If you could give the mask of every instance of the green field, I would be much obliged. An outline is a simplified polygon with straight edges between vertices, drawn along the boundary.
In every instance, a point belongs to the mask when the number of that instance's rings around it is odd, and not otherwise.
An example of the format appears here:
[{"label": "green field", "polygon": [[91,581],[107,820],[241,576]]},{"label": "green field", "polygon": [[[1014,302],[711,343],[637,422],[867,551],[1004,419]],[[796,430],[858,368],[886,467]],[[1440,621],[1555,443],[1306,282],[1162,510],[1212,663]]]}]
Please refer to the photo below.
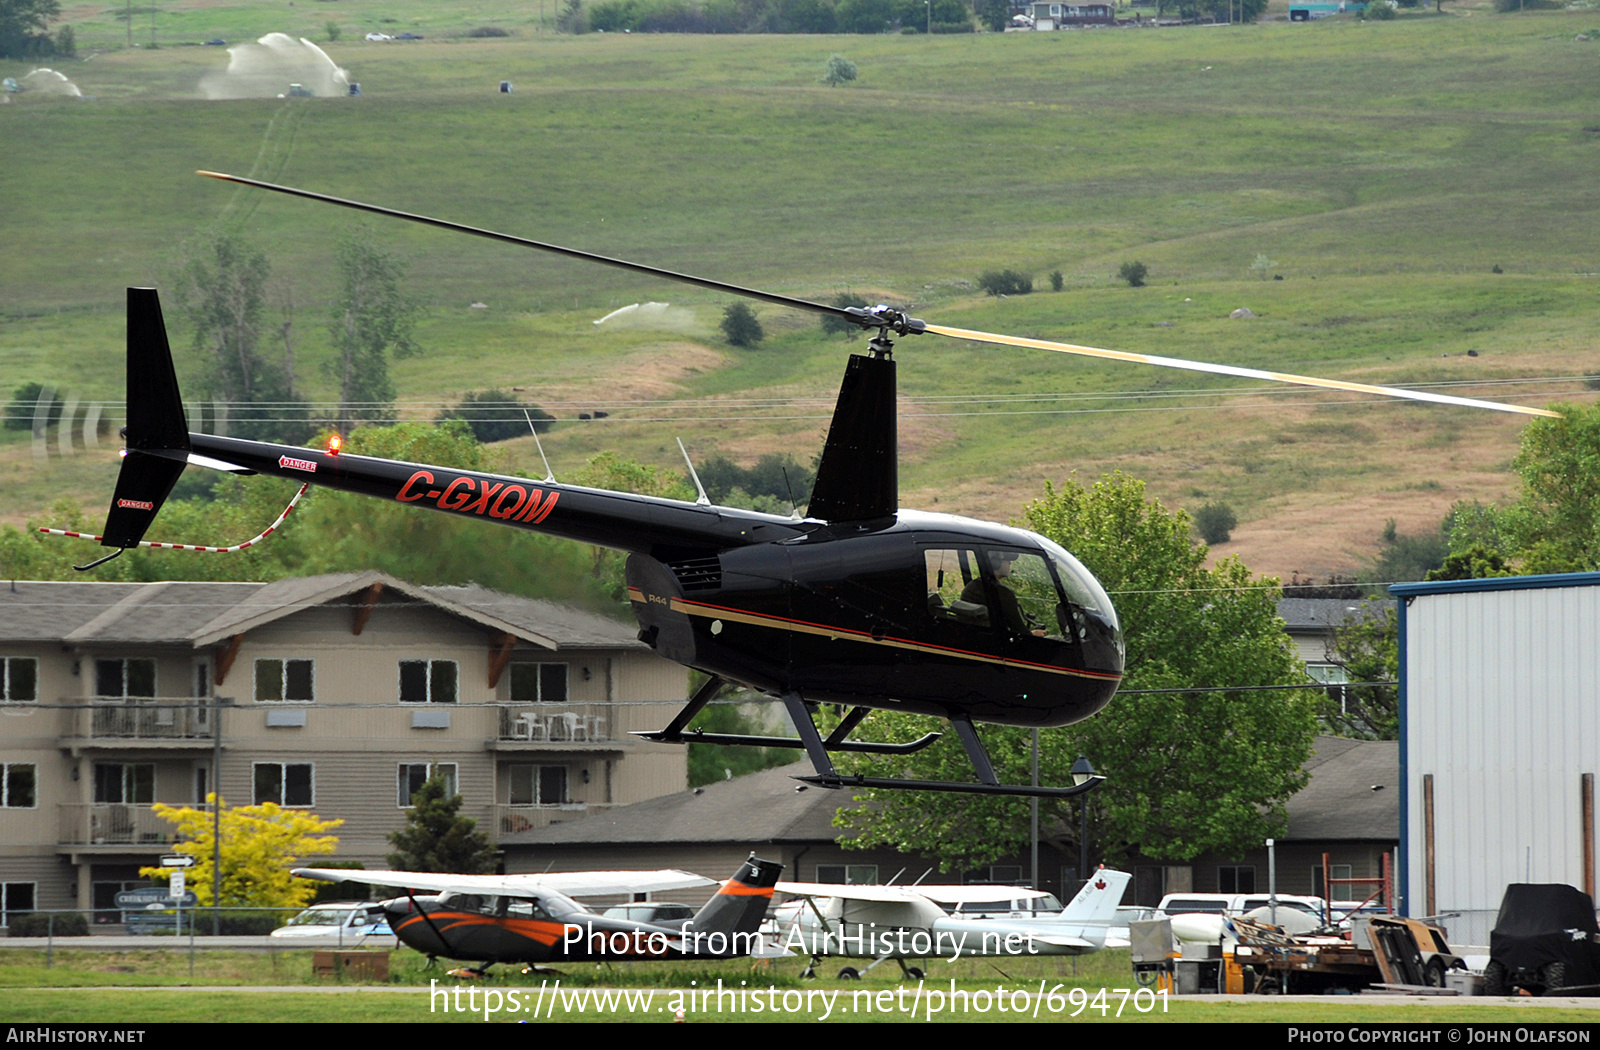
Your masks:
[{"label": "green field", "polygon": [[[847,1021],[1054,1020],[1070,1022],[1372,1022],[1427,1023],[1594,1022],[1595,1011],[1577,1006],[1385,999],[1357,1002],[1338,996],[1323,1002],[1253,1000],[1159,999],[1145,992],[1135,1001],[1127,950],[1112,950],[1079,959],[1009,959],[1002,970],[986,962],[935,962],[921,991],[898,980],[898,969],[886,964],[857,982],[798,980],[799,960],[770,967],[745,960],[713,964],[573,965],[558,974],[522,975],[503,967],[488,981],[462,984],[422,965],[421,957],[404,950],[392,954],[392,981],[384,985],[310,978],[310,953],[200,952],[196,978],[188,976],[185,950],[109,953],[58,949],[53,967],[44,967],[44,952],[0,950],[0,988],[6,988],[0,1022],[116,1023],[212,1021],[223,1018],[248,1022],[467,1022],[669,1020],[680,1005],[690,1021]],[[1004,989],[1008,1008],[998,1009],[994,993]],[[726,993],[719,1009],[715,994],[718,984]],[[749,997],[759,990],[763,1001],[758,1008]],[[1043,995],[1035,1019],[1033,998]],[[967,995],[953,1007],[952,993]],[[615,989],[634,989],[628,999]]]},{"label": "green field", "polygon": [[[35,380],[90,398],[121,398],[121,288],[171,284],[186,252],[216,229],[241,233],[270,252],[278,298],[293,298],[297,376],[313,398],[329,398],[325,320],[333,289],[332,249],[352,221],[346,214],[194,178],[197,167],[255,175],[806,297],[848,290],[905,304],[944,324],[1379,382],[1443,382],[1532,404],[1587,395],[1575,378],[1596,367],[1594,203],[1600,199],[1600,40],[1578,40],[1600,10],[1499,16],[1469,4],[1391,21],[957,37],[563,36],[537,30],[541,9],[528,3],[436,11],[417,3],[361,0],[334,8],[183,2],[157,14],[159,49],[124,49],[112,9],[82,9],[79,46],[116,48],[62,65],[90,101],[23,95],[1,109],[0,394]],[[1385,518],[1413,531],[1434,524],[1453,500],[1505,496],[1520,422],[1448,408],[1353,405],[1340,396],[1268,394],[1224,381],[925,338],[902,341],[904,503],[1006,520],[1047,481],[1123,467],[1180,507],[1226,498],[1244,520],[1227,552],[1274,573],[1351,568],[1374,551]],[[676,467],[676,435],[699,457],[817,449],[848,343],[824,339],[810,319],[762,307],[769,337],[756,352],[731,351],[715,330],[723,298],[396,222],[373,227],[412,259],[412,279],[430,309],[418,337],[429,352],[395,368],[404,413],[423,417],[466,390],[516,385],[564,418],[604,408],[606,424],[558,426],[546,443],[559,476],[602,447]],[[204,100],[198,84],[227,63],[222,49],[174,45],[220,35],[234,41],[278,29],[315,36],[363,88],[363,98]],[[3,520],[20,523],[63,494],[99,507],[114,465],[104,455],[41,463],[23,434],[0,439]],[[672,330],[602,330],[589,323],[618,306],[651,298],[690,310]],[[1033,273],[1039,293],[996,301],[975,290],[978,273],[1003,266]],[[824,59],[836,51],[857,62],[861,80],[838,90],[817,82]],[[430,40],[370,45],[358,32],[412,27]],[[1132,258],[1151,267],[1148,288],[1122,287],[1114,272]],[[467,41],[463,29],[496,18],[513,37]],[[510,446],[524,470],[542,470],[529,440]],[[326,44],[323,21],[345,20],[343,40]],[[189,334],[169,306],[176,345]],[[193,392],[198,360],[180,363]]]}]

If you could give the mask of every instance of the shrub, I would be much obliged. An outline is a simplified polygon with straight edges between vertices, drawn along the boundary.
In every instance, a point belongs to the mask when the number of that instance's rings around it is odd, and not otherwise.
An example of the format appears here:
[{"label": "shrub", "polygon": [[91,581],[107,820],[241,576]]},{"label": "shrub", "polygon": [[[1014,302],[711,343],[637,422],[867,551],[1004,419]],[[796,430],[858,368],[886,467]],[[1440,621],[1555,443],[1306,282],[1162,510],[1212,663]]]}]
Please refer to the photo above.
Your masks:
[{"label": "shrub", "polygon": [[1032,277],[1014,270],[1009,269],[1001,271],[987,271],[978,278],[978,286],[991,296],[1031,294],[1033,288]]},{"label": "shrub", "polygon": [[855,81],[858,76],[858,69],[854,63],[840,55],[834,54],[827,60],[821,81],[832,86],[837,86],[843,83]]},{"label": "shrub", "polygon": [[[45,388],[37,382],[29,382],[17,388],[5,410],[4,428],[10,430],[32,430],[37,404]],[[62,403],[58,397],[50,405],[46,425],[53,425],[59,422],[62,411]]]},{"label": "shrub", "polygon": [[[849,334],[860,330],[858,326],[843,318],[833,315],[822,315],[821,326],[824,332],[830,334]],[[871,305],[867,299],[846,291],[835,296],[831,304],[837,307],[866,307]]]},{"label": "shrub", "polygon": [[1119,269],[1118,274],[1119,278],[1127,282],[1130,287],[1142,287],[1148,274],[1148,267],[1138,260],[1131,262],[1124,262]]},{"label": "shrub", "polygon": [[539,433],[546,433],[555,418],[536,405],[523,402],[511,393],[496,388],[480,392],[468,393],[458,405],[443,411],[436,416],[436,421],[461,420],[466,422],[477,440],[485,444],[527,435],[529,417],[533,422],[533,429]]},{"label": "shrub", "polygon": [[[218,924],[220,936],[262,936],[285,924],[287,917],[294,913],[280,910],[224,911]],[[210,916],[205,909],[197,909],[194,914],[198,921],[196,928],[197,932],[209,933],[211,928]],[[186,930],[190,919],[186,916],[184,925]]]},{"label": "shrub", "polygon": [[325,31],[327,38],[330,42],[337,42],[341,39],[342,31],[340,25],[334,21],[330,20],[325,23]]},{"label": "shrub", "polygon": [[1051,273],[1049,278],[1052,291],[1059,292],[1064,288],[1064,277],[1060,270],[1056,270]]},{"label": "shrub", "polygon": [[80,937],[89,935],[88,922],[82,913],[54,914],[53,932],[51,928],[51,915],[30,913],[9,916],[8,935],[12,937],[44,937],[52,934],[57,937]]},{"label": "shrub", "polygon": [[764,338],[764,332],[752,309],[744,302],[737,302],[727,307],[720,325],[721,329],[730,344],[737,347],[752,347]]},{"label": "shrub", "polygon": [[500,27],[481,26],[470,30],[467,35],[472,38],[501,38],[510,36],[510,32]]},{"label": "shrub", "polygon": [[1194,524],[1201,537],[1207,544],[1214,545],[1230,542],[1231,531],[1238,523],[1234,511],[1226,503],[1214,502],[1203,506],[1194,513]]}]

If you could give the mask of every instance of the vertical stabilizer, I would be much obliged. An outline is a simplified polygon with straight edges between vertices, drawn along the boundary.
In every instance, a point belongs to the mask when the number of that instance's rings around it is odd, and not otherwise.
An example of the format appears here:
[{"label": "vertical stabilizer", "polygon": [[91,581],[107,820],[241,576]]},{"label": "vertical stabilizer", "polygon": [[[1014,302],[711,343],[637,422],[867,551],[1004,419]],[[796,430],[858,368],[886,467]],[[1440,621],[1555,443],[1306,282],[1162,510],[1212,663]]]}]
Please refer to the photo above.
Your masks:
[{"label": "vertical stabilizer", "polygon": [[760,860],[752,853],[733,878],[727,881],[722,888],[696,915],[686,930],[698,935],[715,934],[754,933],[763,921],[782,867],[782,863]]},{"label": "vertical stabilizer", "polygon": [[1100,867],[1091,877],[1059,916],[1062,922],[1070,924],[1083,924],[1077,936],[1103,944],[1109,927],[1115,917],[1126,888],[1132,877],[1129,873]]},{"label": "vertical stabilizer", "polygon": [[128,288],[127,309],[127,425],[124,431],[125,453],[102,540],[104,546],[124,548],[137,545],[184,468],[190,448],[187,421],[181,401],[157,291],[152,288]]}]

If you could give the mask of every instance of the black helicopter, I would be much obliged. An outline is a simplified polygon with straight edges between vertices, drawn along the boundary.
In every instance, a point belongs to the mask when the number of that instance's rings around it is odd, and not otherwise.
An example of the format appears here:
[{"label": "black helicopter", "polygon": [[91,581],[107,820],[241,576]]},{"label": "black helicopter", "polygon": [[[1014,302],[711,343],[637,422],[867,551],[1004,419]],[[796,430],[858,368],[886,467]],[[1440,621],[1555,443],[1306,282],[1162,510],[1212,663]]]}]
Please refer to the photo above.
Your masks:
[{"label": "black helicopter", "polygon": [[[709,674],[708,680],[653,741],[803,747],[816,772],[802,779],[828,788],[879,787],[1068,798],[1095,784],[1058,787],[1000,785],[973,722],[1052,728],[1087,718],[1109,703],[1122,677],[1124,650],[1116,612],[1101,585],[1067,550],[1034,532],[948,515],[905,510],[898,505],[894,338],[926,333],[1230,375],[1535,415],[1554,414],[1514,405],[998,335],[928,324],[890,306],[837,308],[401,211],[220,173],[200,172],[208,177],[454,230],[846,320],[874,334],[865,353],[850,357],[804,519],[711,505],[704,492],[696,503],[344,454],[335,440],[316,450],[188,432],[156,290],[128,291],[128,413],[124,459],[101,544],[120,550],[137,546],[187,463],[280,476],[626,551],[628,592],[643,641],[661,655]],[[849,735],[873,708],[931,715],[949,720],[975,768],[976,783],[864,777],[836,772],[829,752],[905,753],[929,746],[937,732],[905,744],[850,741]],[[686,732],[690,719],[733,683],[782,699],[799,739]],[[818,703],[847,705],[850,710],[825,738],[812,718]]]}]

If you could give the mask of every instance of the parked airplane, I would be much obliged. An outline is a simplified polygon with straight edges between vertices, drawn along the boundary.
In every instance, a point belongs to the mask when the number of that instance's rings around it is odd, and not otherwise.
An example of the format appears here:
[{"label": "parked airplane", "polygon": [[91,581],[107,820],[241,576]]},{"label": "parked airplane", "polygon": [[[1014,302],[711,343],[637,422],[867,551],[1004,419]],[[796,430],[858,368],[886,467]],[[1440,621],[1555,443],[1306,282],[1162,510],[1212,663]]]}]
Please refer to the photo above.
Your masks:
[{"label": "parked airplane", "polygon": [[[782,947],[811,956],[803,976],[814,976],[817,963],[826,956],[874,959],[867,969],[893,958],[910,980],[922,979],[923,970],[906,965],[905,959],[1088,954],[1102,949],[1131,874],[1101,868],[1063,911],[1026,917],[984,917],[948,914],[941,905],[968,906],[1003,896],[1009,899],[1046,898],[1048,894],[1022,889],[1001,890],[992,886],[869,886],[780,882],[776,889],[802,898],[778,908]],[[839,972],[840,979],[855,980],[864,972],[848,965]]]},{"label": "parked airplane", "polygon": [[501,875],[472,875],[349,869],[295,868],[295,876],[337,882],[348,881],[403,890],[405,894],[384,903],[391,927],[402,942],[427,956],[482,961],[472,972],[478,975],[497,962],[545,963],[711,958],[782,954],[768,949],[759,932],[782,865],[752,856],[682,930],[599,915],[572,897],[656,892],[715,884],[710,880],[684,871],[615,871]]}]

